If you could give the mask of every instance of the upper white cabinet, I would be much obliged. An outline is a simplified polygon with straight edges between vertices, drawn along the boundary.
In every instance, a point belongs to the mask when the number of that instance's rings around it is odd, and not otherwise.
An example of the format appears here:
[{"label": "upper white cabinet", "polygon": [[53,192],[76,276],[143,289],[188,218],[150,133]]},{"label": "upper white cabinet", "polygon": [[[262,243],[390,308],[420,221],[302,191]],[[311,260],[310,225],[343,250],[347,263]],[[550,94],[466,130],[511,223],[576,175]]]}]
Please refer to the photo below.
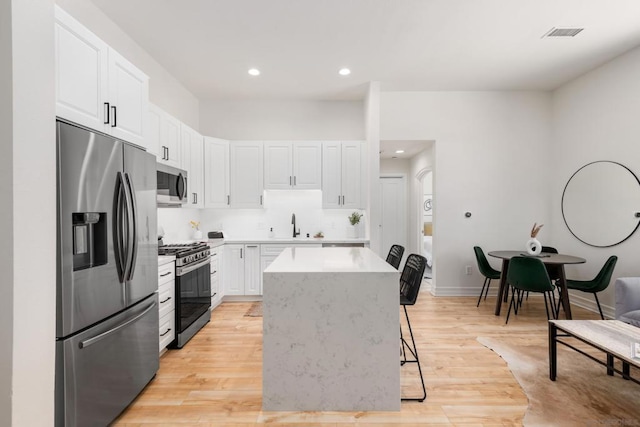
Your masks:
[{"label": "upper white cabinet", "polygon": [[141,146],[146,147],[145,138],[148,104],[148,77],[62,9],[56,6],[55,17],[56,114],[60,117]]},{"label": "upper white cabinet", "polygon": [[148,151],[156,155],[158,162],[179,168],[182,166],[181,161],[181,122],[153,104],[149,103],[148,114],[149,131],[147,133],[147,147]]},{"label": "upper white cabinet", "polygon": [[187,204],[183,207],[203,208],[205,203],[204,188],[203,136],[188,126],[181,124],[181,138],[180,142],[182,149],[182,169],[186,170],[188,174],[187,183],[187,191],[188,199]]},{"label": "upper white cabinet", "polygon": [[322,148],[323,152],[322,157],[322,181],[323,203],[323,208],[343,208],[356,209],[361,207],[360,193],[361,167],[361,141],[332,141],[330,142],[324,142]]},{"label": "upper white cabinet", "polygon": [[263,143],[252,141],[232,141],[230,144],[230,207],[235,208],[259,208],[263,207]]},{"label": "upper white cabinet", "polygon": [[229,172],[229,141],[216,138],[204,137],[204,182],[205,198],[204,202],[206,208],[224,208],[229,207],[230,201]]},{"label": "upper white cabinet", "polygon": [[265,189],[320,189],[322,173],[322,143],[310,141],[290,142],[277,142],[269,141],[264,144]]}]

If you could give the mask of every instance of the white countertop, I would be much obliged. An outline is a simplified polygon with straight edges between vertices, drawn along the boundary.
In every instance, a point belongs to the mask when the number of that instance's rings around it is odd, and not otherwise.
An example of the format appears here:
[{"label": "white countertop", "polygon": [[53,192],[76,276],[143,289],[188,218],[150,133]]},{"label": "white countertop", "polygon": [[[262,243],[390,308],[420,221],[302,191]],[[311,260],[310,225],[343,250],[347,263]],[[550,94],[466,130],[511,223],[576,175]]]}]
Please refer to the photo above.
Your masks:
[{"label": "white countertop", "polygon": [[322,272],[326,273],[341,272],[372,272],[397,273],[397,270],[368,248],[357,247],[321,248],[303,248],[287,248],[265,269],[265,273],[298,272]]},{"label": "white countertop", "polygon": [[158,265],[161,266],[175,261],[175,256],[171,255],[161,255],[163,256],[158,256]]},{"label": "white countertop", "polygon": [[227,243],[243,243],[272,244],[323,244],[345,243],[364,244],[368,244],[370,240],[366,239],[340,238],[342,239],[327,238],[299,237],[295,238],[291,237],[257,238],[229,238],[225,237],[224,242]]}]

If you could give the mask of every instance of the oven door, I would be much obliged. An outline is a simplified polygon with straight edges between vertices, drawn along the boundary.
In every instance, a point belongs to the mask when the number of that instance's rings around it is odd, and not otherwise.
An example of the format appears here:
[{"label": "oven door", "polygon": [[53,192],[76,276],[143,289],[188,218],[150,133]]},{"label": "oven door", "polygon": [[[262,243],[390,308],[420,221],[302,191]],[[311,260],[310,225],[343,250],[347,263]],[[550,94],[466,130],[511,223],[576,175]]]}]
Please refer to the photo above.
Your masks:
[{"label": "oven door", "polygon": [[210,268],[210,258],[208,257],[190,266],[182,267],[178,268],[176,276],[176,294],[177,298],[176,317],[176,328],[179,334],[183,332],[205,313],[209,310],[211,303]]},{"label": "oven door", "polygon": [[158,206],[180,206],[187,203],[187,196],[188,192],[187,185],[187,172],[183,170],[171,167],[161,164],[157,164],[157,202]]}]

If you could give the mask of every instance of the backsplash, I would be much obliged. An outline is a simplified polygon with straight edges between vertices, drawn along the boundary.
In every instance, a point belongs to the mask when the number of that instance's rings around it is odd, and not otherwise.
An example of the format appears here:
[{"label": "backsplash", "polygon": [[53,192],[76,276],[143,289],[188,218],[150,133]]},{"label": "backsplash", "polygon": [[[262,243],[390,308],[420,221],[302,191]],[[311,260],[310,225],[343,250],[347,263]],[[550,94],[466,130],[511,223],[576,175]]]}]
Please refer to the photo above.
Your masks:
[{"label": "backsplash", "polygon": [[[342,209],[322,209],[322,192],[318,190],[266,190],[264,198],[264,209],[214,209],[158,208],[158,224],[165,229],[165,242],[173,242],[192,239],[193,230],[188,222],[199,221],[205,238],[208,231],[222,230],[227,238],[269,238],[269,231],[272,227],[275,237],[293,237],[292,213],[296,215],[296,227],[300,229],[300,237],[306,237],[307,232],[312,236],[316,233],[322,231],[325,237],[336,239],[348,237],[348,230],[351,226],[348,217],[354,210]],[[359,225],[359,237],[365,237],[366,213]]]}]

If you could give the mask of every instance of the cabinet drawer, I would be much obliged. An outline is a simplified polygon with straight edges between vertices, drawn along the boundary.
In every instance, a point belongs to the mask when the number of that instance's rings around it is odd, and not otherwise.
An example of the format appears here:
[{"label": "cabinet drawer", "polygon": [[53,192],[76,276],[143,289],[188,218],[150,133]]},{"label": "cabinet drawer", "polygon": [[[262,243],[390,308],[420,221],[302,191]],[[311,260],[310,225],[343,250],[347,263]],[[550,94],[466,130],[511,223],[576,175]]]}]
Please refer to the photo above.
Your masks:
[{"label": "cabinet drawer", "polygon": [[159,292],[159,317],[162,318],[166,314],[171,311],[175,310],[175,291],[174,284],[175,283],[171,282],[160,287]]},{"label": "cabinet drawer", "polygon": [[219,270],[219,260],[216,256],[216,258],[211,258],[210,265],[210,273],[212,276],[216,274]]},{"label": "cabinet drawer", "polygon": [[158,272],[158,284],[161,285],[168,282],[173,281],[175,277],[175,267],[173,262],[160,266]]},{"label": "cabinet drawer", "polygon": [[261,245],[261,255],[278,256],[285,248],[295,246],[292,244],[274,244],[272,245]]},{"label": "cabinet drawer", "polygon": [[161,350],[171,343],[175,338],[175,311],[171,311],[159,318],[159,350]]}]

